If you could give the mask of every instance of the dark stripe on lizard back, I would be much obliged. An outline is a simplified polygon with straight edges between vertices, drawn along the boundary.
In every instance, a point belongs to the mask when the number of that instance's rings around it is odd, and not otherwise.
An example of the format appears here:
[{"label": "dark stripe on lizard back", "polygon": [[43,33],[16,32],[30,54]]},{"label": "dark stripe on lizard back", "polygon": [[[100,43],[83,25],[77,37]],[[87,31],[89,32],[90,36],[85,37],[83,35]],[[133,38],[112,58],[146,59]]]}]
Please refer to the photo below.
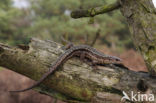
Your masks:
[{"label": "dark stripe on lizard back", "polygon": [[122,60],[121,59],[117,57],[113,56],[106,55],[100,52],[99,52],[95,49],[89,46],[85,45],[82,45],[78,46],[74,46],[69,49],[64,52],[66,53],[61,54],[58,58],[52,65],[50,68],[50,70],[44,74],[41,78],[41,79],[31,86],[27,88],[22,90],[12,91],[10,92],[23,92],[31,89],[37,86],[51,74],[62,64],[66,61],[72,57],[76,56],[80,57],[82,52],[83,54],[84,52],[84,57],[86,57],[90,59],[90,60],[94,60],[92,59],[96,60],[96,62],[104,63],[104,60],[110,60],[110,63],[119,63],[117,62]]}]

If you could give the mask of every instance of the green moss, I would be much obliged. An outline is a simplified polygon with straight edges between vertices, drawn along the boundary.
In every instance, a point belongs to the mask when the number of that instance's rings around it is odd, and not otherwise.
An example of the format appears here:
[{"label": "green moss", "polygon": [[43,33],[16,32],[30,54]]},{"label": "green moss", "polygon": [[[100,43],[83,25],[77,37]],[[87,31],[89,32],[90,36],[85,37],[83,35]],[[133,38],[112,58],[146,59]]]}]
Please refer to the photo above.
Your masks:
[{"label": "green moss", "polygon": [[[66,74],[62,75],[61,76],[59,72],[57,72],[52,76],[54,76],[51,81],[51,83],[47,82],[52,85],[51,86],[51,87],[60,92],[66,94],[71,97],[75,99],[75,100],[84,101],[90,101],[93,96],[94,93],[91,88],[86,86],[87,85],[81,85],[84,83],[80,84],[77,84],[77,82],[69,77],[68,80]],[[66,76],[66,78],[63,77]]]},{"label": "green moss", "polygon": [[91,10],[91,14],[90,12],[91,16],[95,16],[96,14],[96,12],[94,8],[92,9]]},{"label": "green moss", "polygon": [[155,48],[153,49],[149,49],[148,52],[147,51],[144,55],[145,58],[146,56],[145,61],[149,69],[149,71],[152,71],[153,68],[155,72],[156,70],[156,49]]},{"label": "green moss", "polygon": [[39,86],[34,88],[34,90],[35,90],[41,93],[46,94],[58,99],[63,100],[68,100],[69,98],[62,94],[57,92],[57,91],[51,89],[46,87],[47,86],[41,85]]},{"label": "green moss", "polygon": [[[154,71],[156,71],[156,45],[155,47],[156,39],[156,33],[155,31],[156,27],[156,23],[154,21],[156,20],[156,16],[154,12],[154,8],[152,6],[149,2],[149,1],[144,0],[132,1],[134,0],[127,2],[126,10],[124,7],[123,12],[126,16],[126,12],[131,11],[133,15],[132,15],[129,17],[127,19],[129,23],[129,28],[131,32],[133,39],[137,48],[139,48],[140,51],[144,58],[150,72],[153,68]],[[133,8],[136,7],[135,9],[131,9],[129,8]]]}]

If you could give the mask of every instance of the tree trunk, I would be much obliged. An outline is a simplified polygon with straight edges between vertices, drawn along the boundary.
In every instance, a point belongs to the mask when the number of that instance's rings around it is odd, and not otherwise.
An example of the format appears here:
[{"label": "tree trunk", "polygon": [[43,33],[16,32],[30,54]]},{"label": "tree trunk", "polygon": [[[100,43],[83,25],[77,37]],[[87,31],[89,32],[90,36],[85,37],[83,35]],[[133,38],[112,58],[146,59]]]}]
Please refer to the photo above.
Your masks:
[{"label": "tree trunk", "polygon": [[[64,65],[59,67],[56,71],[43,82],[44,85],[42,85],[36,89],[41,92],[54,97],[70,103],[78,103],[82,102],[93,103],[112,103],[116,102],[120,103],[120,100],[122,96],[122,91],[128,92],[133,91],[136,93],[140,92],[147,94],[153,93],[152,94],[156,95],[156,79],[149,78],[148,74],[135,72],[125,69],[125,68],[113,65],[105,66],[100,66],[95,70],[86,64],[75,58],[71,58],[73,59],[68,60]],[[39,80],[44,73],[47,72],[50,66],[57,58],[60,54],[64,52],[61,45],[51,41],[44,41],[36,39],[32,39],[31,43],[28,46],[20,45],[19,48],[11,47],[0,43],[0,65],[14,71],[22,74],[30,78],[35,80]]]},{"label": "tree trunk", "polygon": [[121,8],[120,6],[122,14],[124,15],[127,20],[128,24],[129,24],[129,28],[132,35],[133,40],[137,48],[141,53],[142,54],[147,65],[150,73],[153,75],[156,75],[156,8],[155,8],[153,3],[152,0],[120,0]]}]

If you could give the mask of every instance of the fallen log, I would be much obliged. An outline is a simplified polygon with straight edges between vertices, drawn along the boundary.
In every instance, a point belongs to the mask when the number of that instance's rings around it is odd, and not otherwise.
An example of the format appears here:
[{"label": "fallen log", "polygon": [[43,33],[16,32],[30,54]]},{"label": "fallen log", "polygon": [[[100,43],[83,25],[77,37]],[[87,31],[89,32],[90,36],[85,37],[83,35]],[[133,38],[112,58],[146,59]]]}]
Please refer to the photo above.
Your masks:
[{"label": "fallen log", "polygon": [[[114,103],[114,102],[121,103],[121,99],[123,95],[124,90],[130,98],[130,92],[132,91],[138,94],[147,94],[150,98],[151,94],[156,95],[156,79],[153,77],[149,77],[148,73],[138,72],[131,71],[122,67],[116,65],[112,65],[100,66],[95,70],[88,65],[75,58],[72,58],[58,68],[58,70],[46,79],[42,84],[34,89],[40,92],[62,100],[71,103]],[[48,71],[52,63],[56,60],[58,56],[64,52],[63,46],[52,41],[45,40],[45,41],[33,38],[29,45],[20,45],[17,47],[13,47],[0,43],[0,66],[4,67],[11,70],[26,76],[34,80],[39,80],[44,73]],[[152,102],[155,103],[156,101],[156,97],[153,97],[154,101]],[[128,103],[128,101],[125,102]]]}]

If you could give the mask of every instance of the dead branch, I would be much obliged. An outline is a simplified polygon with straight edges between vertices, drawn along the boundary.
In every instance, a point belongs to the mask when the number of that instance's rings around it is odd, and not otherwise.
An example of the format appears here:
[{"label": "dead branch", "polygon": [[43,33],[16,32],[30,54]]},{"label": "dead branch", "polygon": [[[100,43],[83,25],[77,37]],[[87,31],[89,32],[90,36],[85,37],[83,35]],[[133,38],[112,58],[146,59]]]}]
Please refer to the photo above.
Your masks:
[{"label": "dead branch", "polygon": [[[91,67],[77,59],[73,58],[68,61],[62,66],[53,74],[49,77],[43,82],[44,86],[37,87],[37,90],[41,92],[62,100],[65,101],[74,103],[78,102],[78,103],[82,102],[101,103],[109,103],[120,102],[122,95],[122,91],[129,92],[131,91],[144,93],[147,94],[152,93],[156,95],[156,79],[150,77],[145,73],[140,73],[131,71],[118,66],[113,65],[105,66],[99,66],[97,70],[93,70]],[[39,80],[44,73],[47,72],[50,66],[64,50],[62,50],[62,45],[56,43],[51,41],[44,41],[37,39],[32,39],[30,45],[23,47],[11,47],[7,45],[0,44],[0,65],[11,70],[24,75],[34,80]],[[156,101],[156,96],[155,98]]]},{"label": "dead branch", "polygon": [[74,18],[90,17],[93,17],[100,14],[104,14],[104,13],[112,11],[120,8],[120,3],[118,2],[113,3],[108,5],[105,5],[100,7],[92,8],[85,10],[83,10],[79,9],[81,10],[76,10],[71,13],[71,17]]}]

